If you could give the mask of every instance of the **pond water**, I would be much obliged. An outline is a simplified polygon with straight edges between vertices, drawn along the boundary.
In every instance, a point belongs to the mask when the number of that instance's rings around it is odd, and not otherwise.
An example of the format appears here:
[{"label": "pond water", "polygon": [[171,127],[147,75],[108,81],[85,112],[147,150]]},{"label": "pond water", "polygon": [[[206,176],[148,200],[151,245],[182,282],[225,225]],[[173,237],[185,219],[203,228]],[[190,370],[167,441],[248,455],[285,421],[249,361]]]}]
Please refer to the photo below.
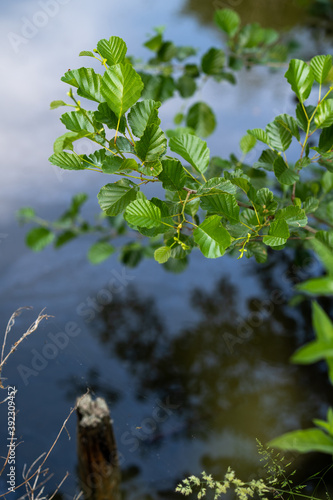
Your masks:
[{"label": "pond water", "polygon": [[[77,173],[59,171],[48,164],[54,138],[63,132],[58,111],[48,112],[49,101],[64,98],[67,89],[59,79],[68,68],[79,67],[78,52],[92,49],[100,38],[118,35],[126,40],[130,52],[139,57],[148,56],[141,45],[154,26],[167,25],[166,36],[179,44],[193,44],[203,50],[221,44],[221,36],[210,24],[201,24],[204,14],[199,9],[203,2],[124,0],[120,2],[101,0],[92,7],[87,0],[17,1],[1,5],[2,69],[5,76],[0,82],[3,104],[0,136],[4,163],[2,169],[0,226],[1,286],[1,332],[14,310],[22,306],[33,306],[17,319],[9,345],[28,327],[43,308],[53,317],[41,324],[37,332],[24,342],[6,366],[4,375],[17,389],[17,431],[22,443],[17,449],[17,473],[50,447],[76,399],[89,388],[93,395],[105,397],[110,406],[124,474],[123,489],[130,498],[173,497],[176,483],[187,474],[205,470],[220,478],[229,464],[244,478],[261,476],[262,471],[256,448],[256,437],[264,443],[283,432],[311,425],[312,417],[324,418],[331,395],[325,369],[320,366],[303,368],[291,365],[288,360],[296,347],[311,337],[309,302],[296,309],[288,306],[294,282],[320,270],[318,263],[308,263],[306,255],[298,254],[295,268],[293,252],[277,253],[264,267],[247,260],[237,261],[227,258],[210,261],[195,253],[186,272],[172,276],[156,263],[147,260],[134,269],[126,269],[113,257],[96,268],[86,261],[86,253],[93,240],[73,241],[60,251],[49,248],[40,254],[31,253],[24,245],[25,229],[17,226],[14,213],[20,207],[30,205],[44,218],[54,218],[63,213],[73,193],[84,191],[92,195],[83,212],[90,218],[98,209],[96,193],[109,180],[89,172]],[[238,142],[249,127],[264,127],[276,114],[293,111],[293,102],[282,70],[272,73],[263,68],[239,74],[238,86],[210,83],[203,91],[203,98],[213,105],[218,115],[219,127],[208,140],[212,153],[225,157],[239,151]],[[63,434],[47,462],[54,475],[46,487],[50,493],[68,470],[71,474],[61,489],[64,498],[72,498],[77,484],[76,471],[75,416],[72,417]],[[23,35],[46,3],[53,6],[44,24],[28,38],[14,43],[12,33]],[[308,455],[296,461],[303,479],[325,463],[325,457]],[[74,332],[67,345],[53,350],[55,357],[36,365],[58,334],[67,331]],[[181,101],[174,97],[161,111],[163,128],[169,127]],[[300,40],[310,42],[300,50],[309,54],[326,41],[309,38],[309,32],[300,28],[296,33]],[[1,405],[1,444],[6,440],[6,408]],[[168,406],[167,418],[159,424],[154,416],[161,405]],[[249,162],[260,154],[258,146],[249,158]]]}]

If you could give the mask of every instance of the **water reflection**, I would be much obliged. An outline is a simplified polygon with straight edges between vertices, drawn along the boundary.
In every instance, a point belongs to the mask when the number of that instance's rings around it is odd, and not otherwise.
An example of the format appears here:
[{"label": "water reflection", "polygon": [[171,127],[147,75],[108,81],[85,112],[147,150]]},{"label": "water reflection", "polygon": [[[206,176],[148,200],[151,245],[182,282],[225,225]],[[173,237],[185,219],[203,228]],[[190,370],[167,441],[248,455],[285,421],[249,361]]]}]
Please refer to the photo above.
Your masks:
[{"label": "water reflection", "polygon": [[[115,296],[113,301],[104,308],[93,327],[93,334],[103,346],[103,350],[115,362],[120,363],[129,376],[129,390],[134,412],[148,401],[154,401],[154,408],[149,416],[117,437],[125,447],[126,468],[137,450],[140,455],[140,468],[145,469],[145,460],[158,452],[161,457],[171,442],[177,443],[177,451],[189,445],[188,456],[194,441],[200,443],[196,451],[201,468],[195,472],[184,463],[168,481],[177,481],[186,473],[199,472],[204,467],[218,475],[229,465],[234,466],[242,477],[249,477],[258,467],[255,438],[265,442],[288,430],[311,426],[313,417],[324,417],[331,392],[324,366],[297,367],[289,364],[289,358],[298,346],[311,336],[311,323],[308,312],[309,302],[296,310],[291,309],[287,303],[294,281],[304,278],[306,272],[312,270],[307,254],[295,256],[290,253],[276,253],[268,265],[254,267],[257,279],[268,292],[261,293],[259,288],[245,291],[245,299],[241,287],[236,288],[228,276],[222,276],[210,291],[197,288],[190,295],[190,306],[192,313],[186,310],[186,317],[194,317],[190,324],[175,331],[169,331],[162,317],[172,315],[172,310],[159,311],[153,297],[136,287],[127,288],[126,294]],[[115,409],[120,395],[98,381],[98,368],[86,376],[100,396],[104,395]],[[154,422],[154,412],[163,407],[175,409],[169,419]],[[310,456],[302,456],[302,470],[306,476]],[[72,379],[72,390],[83,391],[84,387],[77,387]]]},{"label": "water reflection", "polygon": [[303,24],[308,19],[308,7],[315,2],[308,0],[298,0],[294,1],[282,0],[214,0],[210,2],[202,2],[199,0],[187,0],[182,12],[187,14],[195,14],[203,24],[211,24],[215,9],[229,8],[234,9],[240,16],[244,24],[255,22],[260,23],[263,27],[279,29],[289,29],[297,25]]}]

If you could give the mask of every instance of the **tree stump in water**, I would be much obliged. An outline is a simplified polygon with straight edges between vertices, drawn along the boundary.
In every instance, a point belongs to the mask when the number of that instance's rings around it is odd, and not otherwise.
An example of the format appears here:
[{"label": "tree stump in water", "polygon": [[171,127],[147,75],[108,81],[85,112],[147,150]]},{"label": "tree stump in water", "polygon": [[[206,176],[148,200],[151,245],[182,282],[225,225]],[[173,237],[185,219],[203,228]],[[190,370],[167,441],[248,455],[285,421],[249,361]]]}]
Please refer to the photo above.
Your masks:
[{"label": "tree stump in water", "polygon": [[77,412],[78,419],[77,430],[77,440],[80,484],[85,500],[119,500],[119,494],[120,472],[118,462],[118,453],[111,420],[109,410],[104,399],[98,397],[94,402],[90,395],[86,395],[78,401]]}]

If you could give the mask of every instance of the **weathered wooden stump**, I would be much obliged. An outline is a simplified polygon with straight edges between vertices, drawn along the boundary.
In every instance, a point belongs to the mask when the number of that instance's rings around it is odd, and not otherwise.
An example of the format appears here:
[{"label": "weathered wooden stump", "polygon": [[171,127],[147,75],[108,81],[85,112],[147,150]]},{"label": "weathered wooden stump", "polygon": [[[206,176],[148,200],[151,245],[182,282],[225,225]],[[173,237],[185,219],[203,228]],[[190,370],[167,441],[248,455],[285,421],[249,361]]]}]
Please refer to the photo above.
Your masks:
[{"label": "weathered wooden stump", "polygon": [[78,419],[77,430],[77,440],[80,484],[85,500],[119,500],[120,469],[119,471],[117,447],[115,439],[109,410],[104,399],[98,397],[94,402],[88,393],[78,401],[77,412]]}]

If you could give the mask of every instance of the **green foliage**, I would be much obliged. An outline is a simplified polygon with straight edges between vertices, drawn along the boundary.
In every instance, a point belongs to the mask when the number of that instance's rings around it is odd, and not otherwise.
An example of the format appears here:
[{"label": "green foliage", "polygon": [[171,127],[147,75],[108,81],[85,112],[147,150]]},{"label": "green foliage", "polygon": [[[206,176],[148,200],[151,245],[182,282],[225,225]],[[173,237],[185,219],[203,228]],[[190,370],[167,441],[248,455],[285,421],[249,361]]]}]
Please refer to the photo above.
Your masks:
[{"label": "green foliage", "polygon": [[[312,315],[312,321],[316,339],[298,349],[291,358],[291,362],[302,364],[308,364],[316,362],[320,360],[325,360],[328,368],[329,378],[332,385],[333,383],[333,323],[317,302],[313,302]],[[333,409],[329,408],[327,415],[327,421],[315,419],[313,421],[317,428],[313,428],[289,432],[270,441],[269,446],[283,449],[296,451],[301,453],[314,452],[321,452],[333,455]],[[333,279],[329,278],[332,284]]]},{"label": "green foliage", "polygon": [[114,253],[115,249],[114,247],[107,242],[102,240],[103,241],[96,242],[90,249],[88,253],[88,257],[89,261],[93,264],[98,264],[102,262],[108,258]]},{"label": "green foliage", "polygon": [[317,302],[313,302],[313,311],[312,320],[314,329],[316,336],[316,340],[309,343],[297,350],[291,359],[295,363],[308,364],[313,363],[322,359],[325,359],[329,369],[329,377],[332,384],[333,384],[333,324],[327,315]]},{"label": "green foliage", "polygon": [[[252,24],[242,26],[238,15],[230,9],[222,9],[215,12],[215,22],[228,39],[225,48],[212,47],[197,57],[197,50],[187,46],[178,47],[171,41],[165,40],[163,30],[159,28],[144,46],[154,55],[139,73],[133,65],[133,58],[128,58],[126,44],[120,37],[100,40],[93,51],[83,51],[81,55],[100,60],[102,73],[84,67],[68,71],[61,79],[71,87],[68,94],[72,104],[54,100],[50,107],[72,106],[72,111],[63,113],[60,119],[68,131],[55,140],[54,153],[49,160],[53,165],[70,170],[92,170],[100,174],[112,175],[111,180],[100,189],[98,201],[103,213],[96,225],[86,222],[82,227],[76,218],[65,228],[60,228],[57,221],[53,224],[38,221],[37,217],[29,219],[51,232],[58,247],[86,232],[102,233],[101,243],[109,244],[117,235],[117,228],[109,237],[105,236],[105,223],[149,239],[135,247],[135,255],[141,258],[125,259],[129,262],[139,262],[143,256],[155,256],[157,261],[169,265],[170,259],[184,259],[196,247],[208,258],[217,258],[226,254],[255,257],[259,263],[267,259],[267,248],[279,250],[292,240],[307,241],[315,240],[322,254],[329,254],[330,244],[321,242],[316,231],[333,227],[333,180],[332,99],[322,90],[332,66],[331,56],[316,56],[308,64],[300,60],[292,59],[285,75],[300,102],[296,107],[294,115],[280,114],[263,129],[253,128],[240,138],[241,160],[233,155],[228,159],[211,158],[209,148],[204,140],[216,129],[216,118],[211,105],[196,99],[188,108],[186,102],[175,118],[176,128],[164,131],[159,114],[161,103],[178,92],[184,99],[196,94],[197,88],[209,79],[234,81],[234,74],[242,65],[277,62],[270,54],[278,40],[277,32]],[[256,147],[258,140],[267,146],[253,166],[244,163],[245,156]],[[83,137],[95,146],[95,151],[88,155],[77,154],[77,145]],[[149,183],[160,184],[159,198],[147,199],[142,189]],[[333,288],[321,278],[321,282],[303,284],[302,291],[317,290],[324,286],[330,294]],[[287,153],[293,141],[299,145],[299,159],[294,163],[288,158]],[[314,90],[314,83],[319,85],[317,106],[304,105]],[[95,108],[87,110],[75,94],[92,102]],[[94,262],[102,261],[108,254],[98,242],[102,257],[91,257]],[[113,224],[112,217],[122,217],[122,225]],[[43,248],[43,244],[28,243],[36,249]],[[304,168],[310,172],[303,176]]]},{"label": "green foliage", "polygon": [[304,484],[294,485],[293,477],[296,471],[289,472],[291,463],[278,453],[275,453],[272,449],[265,447],[257,440],[258,448],[258,452],[261,457],[260,461],[264,462],[265,478],[253,479],[249,482],[245,482],[238,478],[233,470],[229,466],[222,481],[216,480],[204,471],[200,477],[192,475],[185,479],[176,487],[176,491],[185,496],[195,493],[199,500],[208,495],[212,492],[214,500],[218,499],[223,495],[228,495],[233,491],[235,495],[231,497],[240,500],[245,500],[253,498],[261,498],[265,500],[269,498],[312,498],[312,500],[320,500],[313,496],[303,495],[302,490],[307,486]]},{"label": "green foliage", "polygon": [[269,442],[269,446],[283,449],[296,451],[301,453],[314,452],[323,452],[332,455],[333,451],[332,417],[332,409],[329,410],[330,417],[328,416],[329,420],[326,422],[319,420],[314,421],[317,425],[325,430],[313,428],[309,429],[292,431],[276,438]]}]

